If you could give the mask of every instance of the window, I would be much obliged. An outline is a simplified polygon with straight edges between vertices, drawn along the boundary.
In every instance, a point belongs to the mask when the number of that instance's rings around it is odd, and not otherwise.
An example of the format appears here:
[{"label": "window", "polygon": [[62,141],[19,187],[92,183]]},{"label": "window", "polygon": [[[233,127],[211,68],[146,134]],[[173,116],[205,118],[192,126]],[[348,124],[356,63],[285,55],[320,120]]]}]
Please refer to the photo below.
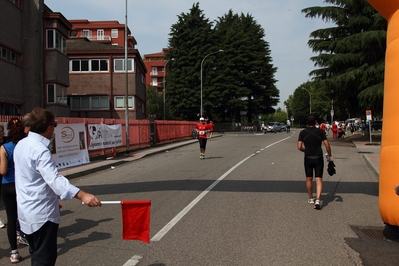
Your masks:
[{"label": "window", "polygon": [[102,29],[98,29],[97,32],[97,40],[104,40],[104,30]]},{"label": "window", "polygon": [[153,66],[151,71],[151,75],[157,75],[158,74],[157,67],[155,66]]},{"label": "window", "polygon": [[70,60],[70,72],[108,72],[108,59],[72,59],[74,60]]},{"label": "window", "polygon": [[47,84],[47,103],[56,103],[67,104],[67,99],[66,88],[61,86],[57,86],[56,84]]},{"label": "window", "polygon": [[80,70],[83,71],[89,71],[89,60],[80,60]]},{"label": "window", "polygon": [[[125,96],[115,96],[114,98],[114,102],[115,108],[125,108]],[[134,96],[128,96],[128,108],[133,108],[134,110],[134,100],[133,102]]]},{"label": "window", "polygon": [[158,84],[157,77],[153,77],[152,80],[151,86],[152,85],[153,86],[157,86]]},{"label": "window", "polygon": [[20,65],[20,55],[17,53],[11,50],[4,47],[0,46],[0,58],[7,61]]},{"label": "window", "polygon": [[71,110],[108,110],[109,108],[109,97],[107,96],[84,96],[80,97],[78,96],[74,96],[70,98],[70,104]]},{"label": "window", "polygon": [[91,71],[108,71],[108,60],[102,60],[98,59],[94,60],[92,58],[91,63]]},{"label": "window", "polygon": [[18,7],[20,7],[20,0],[8,0],[8,1]]},{"label": "window", "polygon": [[108,97],[99,96],[97,97],[92,96],[91,99],[91,109],[105,109],[103,108],[109,109],[109,102]]},{"label": "window", "polygon": [[111,32],[111,37],[114,38],[118,38],[118,29],[112,29]]},{"label": "window", "polygon": [[[114,59],[114,71],[117,72],[124,72],[125,70],[125,59]],[[133,59],[128,59],[127,64],[128,71],[130,72],[134,71],[133,68]]]},{"label": "window", "polygon": [[87,29],[83,29],[85,30],[82,30],[82,36],[88,38],[90,41],[91,37],[91,31]]},{"label": "window", "polygon": [[50,29],[46,31],[47,35],[47,49],[56,49],[60,51],[65,54],[66,52],[66,40],[57,30],[53,29]]}]

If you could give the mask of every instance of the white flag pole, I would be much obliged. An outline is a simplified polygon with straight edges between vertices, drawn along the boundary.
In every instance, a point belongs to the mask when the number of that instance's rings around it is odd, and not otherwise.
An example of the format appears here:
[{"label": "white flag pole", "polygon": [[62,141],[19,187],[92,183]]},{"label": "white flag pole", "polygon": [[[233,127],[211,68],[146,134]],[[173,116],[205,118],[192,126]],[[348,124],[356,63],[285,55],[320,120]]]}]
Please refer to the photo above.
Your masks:
[{"label": "white flag pole", "polygon": [[121,204],[121,201],[101,201],[102,204]]},{"label": "white flag pole", "polygon": [[[102,204],[121,204],[121,201],[101,201]],[[82,204],[85,204],[83,201]]]}]

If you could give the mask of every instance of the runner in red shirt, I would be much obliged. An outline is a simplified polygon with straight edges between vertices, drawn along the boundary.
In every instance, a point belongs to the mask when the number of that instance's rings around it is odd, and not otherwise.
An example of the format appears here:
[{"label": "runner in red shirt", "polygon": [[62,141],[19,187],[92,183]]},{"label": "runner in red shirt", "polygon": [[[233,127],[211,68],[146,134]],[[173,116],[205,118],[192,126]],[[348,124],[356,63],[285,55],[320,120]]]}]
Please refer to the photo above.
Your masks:
[{"label": "runner in red shirt", "polygon": [[209,124],[207,124],[206,125],[205,120],[202,116],[200,119],[200,124],[199,122],[196,126],[197,134],[199,142],[200,148],[200,159],[204,159],[205,157],[205,152],[207,140],[207,137],[208,133],[210,130]]},{"label": "runner in red shirt", "polygon": [[324,131],[325,133],[326,131],[326,125],[324,120],[323,119],[321,126],[320,124],[320,129]]},{"label": "runner in red shirt", "polygon": [[214,128],[214,124],[213,121],[209,121],[209,123],[207,123],[209,127],[209,134],[208,138],[210,141],[213,135]]},{"label": "runner in red shirt", "polygon": [[332,126],[333,138],[333,139],[337,139],[337,132],[338,128],[336,122],[333,122]]}]

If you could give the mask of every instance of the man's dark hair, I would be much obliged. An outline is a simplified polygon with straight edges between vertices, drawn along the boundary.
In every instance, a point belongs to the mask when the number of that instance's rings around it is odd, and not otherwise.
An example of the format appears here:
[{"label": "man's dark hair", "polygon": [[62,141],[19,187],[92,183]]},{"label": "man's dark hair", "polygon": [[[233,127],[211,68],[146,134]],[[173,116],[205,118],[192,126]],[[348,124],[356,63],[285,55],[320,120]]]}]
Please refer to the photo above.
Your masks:
[{"label": "man's dark hair", "polygon": [[33,132],[40,134],[45,132],[49,126],[55,123],[55,116],[53,112],[39,107],[37,107],[32,110],[29,116],[29,121],[30,131]]},{"label": "man's dark hair", "polygon": [[317,121],[317,117],[314,115],[310,114],[307,119],[307,122],[308,126],[313,126],[315,125]]}]

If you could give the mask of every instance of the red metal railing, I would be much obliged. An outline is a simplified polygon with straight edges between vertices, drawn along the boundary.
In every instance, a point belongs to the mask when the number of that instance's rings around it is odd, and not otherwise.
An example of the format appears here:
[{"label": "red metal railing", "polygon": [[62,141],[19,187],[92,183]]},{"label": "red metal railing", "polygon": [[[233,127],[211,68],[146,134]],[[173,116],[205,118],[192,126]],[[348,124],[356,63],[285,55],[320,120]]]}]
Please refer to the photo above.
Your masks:
[{"label": "red metal railing", "polygon": [[[152,122],[148,120],[129,120],[129,150],[148,147],[154,144],[159,144],[166,143],[189,138],[191,137],[191,129],[195,127],[196,122],[188,121],[160,120],[156,120]],[[122,145],[114,148],[110,148],[95,150],[89,150],[89,156],[93,157],[105,155],[116,156],[116,153],[126,151],[126,121],[123,119],[89,118],[62,117],[57,117],[56,119],[58,124],[78,124],[83,123],[86,127],[86,132],[88,132],[87,124],[101,124],[114,125],[121,124],[122,130]],[[13,116],[0,116],[0,122],[8,122]],[[153,122],[154,131],[154,135],[151,134],[151,124]],[[87,143],[90,143],[90,138],[89,134],[86,134]],[[150,140],[154,137],[155,142]],[[18,118],[22,119],[22,117],[18,117]]]}]

